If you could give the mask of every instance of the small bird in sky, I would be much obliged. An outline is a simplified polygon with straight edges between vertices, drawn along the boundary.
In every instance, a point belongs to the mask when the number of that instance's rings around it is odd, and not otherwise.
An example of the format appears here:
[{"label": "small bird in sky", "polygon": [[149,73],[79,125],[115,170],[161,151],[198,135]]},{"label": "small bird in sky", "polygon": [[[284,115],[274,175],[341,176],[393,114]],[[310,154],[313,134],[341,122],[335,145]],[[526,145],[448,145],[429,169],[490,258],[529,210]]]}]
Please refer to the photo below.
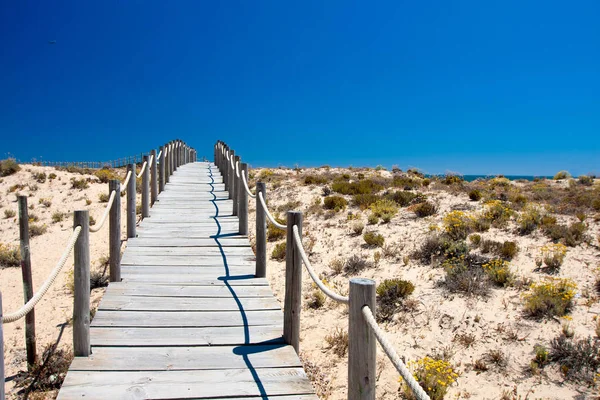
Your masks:
[{"label": "small bird in sky", "polygon": [[56,44],[56,40],[50,40],[49,39],[48,44]]}]

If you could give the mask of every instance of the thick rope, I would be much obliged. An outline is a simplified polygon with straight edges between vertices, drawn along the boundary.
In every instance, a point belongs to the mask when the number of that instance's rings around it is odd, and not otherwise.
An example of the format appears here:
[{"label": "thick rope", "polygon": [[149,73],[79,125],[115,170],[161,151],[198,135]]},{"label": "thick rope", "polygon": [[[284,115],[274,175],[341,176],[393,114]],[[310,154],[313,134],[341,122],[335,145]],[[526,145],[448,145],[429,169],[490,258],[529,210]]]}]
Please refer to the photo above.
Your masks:
[{"label": "thick rope", "polygon": [[235,164],[235,169],[236,175],[238,179],[240,178],[239,167],[239,163],[237,160]]},{"label": "thick rope", "polygon": [[385,336],[383,332],[378,325],[369,307],[365,305],[362,309],[362,313],[366,321],[374,333],[378,341],[381,345],[384,351],[403,379],[415,396],[417,400],[429,400],[431,399],[415,379],[411,373],[402,361],[397,353]]},{"label": "thick rope", "polygon": [[157,159],[158,161],[161,157],[163,150],[161,150],[157,155]]},{"label": "thick rope", "polygon": [[107,219],[116,195],[116,191],[112,190],[107,205],[100,221],[95,227],[90,226],[89,231],[93,233],[97,232],[102,228],[105,223]]},{"label": "thick rope", "polygon": [[154,157],[154,155],[150,155],[148,162],[149,165],[152,165]]},{"label": "thick rope", "polygon": [[235,169],[235,167],[234,160],[235,156],[231,155],[229,159],[230,160],[231,168],[234,169]]},{"label": "thick rope", "polygon": [[303,261],[307,271],[314,282],[319,288],[319,289],[329,297],[334,300],[345,304],[349,304],[349,298],[338,294],[327,288],[315,273],[302,245],[301,239],[299,235],[298,227],[299,226],[295,225],[292,227],[293,231],[294,241]]},{"label": "thick rope", "polygon": [[168,146],[164,149],[165,155],[164,155],[166,158],[169,152],[169,148],[168,147],[170,146]]},{"label": "thick rope", "polygon": [[131,177],[132,173],[131,171],[128,171],[125,179],[123,183],[120,188],[120,192],[122,193],[126,191],[127,189],[128,184]]},{"label": "thick rope", "polygon": [[73,231],[66,248],[65,251],[55,267],[47,279],[31,299],[17,311],[2,317],[2,323],[9,323],[17,321],[27,315],[43,297],[54,282],[66,263],[68,257],[73,249],[81,231],[81,226],[77,226]]},{"label": "thick rope", "polygon": [[244,174],[242,170],[242,175],[241,173],[243,183],[246,191],[249,197],[254,198],[256,198],[256,194],[252,194],[252,193],[249,188],[247,183],[245,174]]},{"label": "thick rope", "polygon": [[136,175],[137,178],[141,178],[146,168],[148,163],[145,161],[142,166],[140,171],[139,174]]},{"label": "thick rope", "polygon": [[286,229],[286,225],[283,225],[277,222],[275,219],[269,212],[261,192],[258,192],[258,197],[263,207],[265,214],[271,223],[278,228],[282,229]]}]

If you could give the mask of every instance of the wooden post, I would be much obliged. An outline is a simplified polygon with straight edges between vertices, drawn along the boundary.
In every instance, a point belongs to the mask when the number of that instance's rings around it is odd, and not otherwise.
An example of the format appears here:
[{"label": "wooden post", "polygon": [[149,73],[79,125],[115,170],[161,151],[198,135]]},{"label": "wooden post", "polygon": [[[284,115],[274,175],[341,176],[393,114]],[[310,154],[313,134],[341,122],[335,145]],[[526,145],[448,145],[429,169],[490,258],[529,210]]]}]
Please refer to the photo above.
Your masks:
[{"label": "wooden post", "polygon": [[256,277],[262,278],[266,277],[266,262],[267,258],[266,253],[266,234],[267,230],[266,221],[266,215],[258,196],[261,192],[266,203],[266,185],[262,182],[257,182],[256,185],[256,269],[255,273]]},{"label": "wooden post", "polygon": [[[20,243],[21,266],[23,283],[24,303],[27,303],[33,296],[33,287],[31,265],[31,260],[29,238],[29,222],[27,202],[27,196],[18,196],[19,221]],[[35,312],[33,308],[26,316],[25,325],[25,334],[28,370],[31,370],[36,361],[36,345],[35,322]]]},{"label": "wooden post", "polygon": [[173,172],[175,172],[179,166],[179,142],[177,139],[174,143],[174,161]]},{"label": "wooden post", "polygon": [[[165,171],[164,180],[165,184],[169,182],[169,169],[171,153],[171,152],[169,144],[168,142],[165,146],[165,149],[167,153],[165,157],[165,165],[164,169]],[[164,191],[164,187],[163,185],[163,189]]]},{"label": "wooden post", "polygon": [[74,228],[81,225],[81,231],[74,247],[74,296],[73,319],[73,339],[74,355],[86,357],[90,355],[90,262],[89,235],[89,210],[81,210],[74,213]]},{"label": "wooden post", "polygon": [[170,143],[170,147],[169,158],[170,156],[169,165],[169,176],[171,176],[173,174],[174,170],[175,150],[175,144],[172,140]]},{"label": "wooden post", "polygon": [[239,227],[239,235],[248,235],[248,195],[245,188],[244,184],[242,180],[242,176],[247,177],[247,170],[248,168],[247,163],[241,163],[240,168],[239,191],[238,209]]},{"label": "wooden post", "polygon": [[2,298],[2,294],[0,290],[0,361],[0,377],[0,400],[5,400],[5,376],[4,363],[5,357],[4,359],[3,325],[1,322],[3,314]]},{"label": "wooden post", "polygon": [[158,193],[158,185],[157,162],[157,153],[155,149],[152,149],[151,152],[152,160],[150,173],[151,171],[151,205],[153,205],[156,200]]},{"label": "wooden post", "polygon": [[127,196],[127,238],[134,238],[136,235],[136,175],[136,169],[135,164],[129,164],[127,168],[132,174],[127,187],[126,198]]},{"label": "wooden post", "polygon": [[299,233],[302,238],[302,213],[298,211],[288,211],[287,216],[286,264],[285,290],[284,309],[284,319],[283,336],[285,343],[291,344],[299,355],[300,322],[301,302],[302,276],[302,262],[300,253],[296,249],[292,226],[297,225]]},{"label": "wooden post", "polygon": [[374,280],[353,277],[350,281],[349,296],[349,325],[348,370],[348,400],[375,400],[376,384],[376,339],[372,329],[368,325],[362,313],[362,308],[367,305],[375,316],[376,298],[376,285]]},{"label": "wooden post", "polygon": [[143,162],[146,162],[146,167],[142,174],[142,194],[141,198],[142,204],[142,218],[147,218],[150,214],[150,194],[149,196],[150,189],[149,184],[150,186],[149,173],[151,167],[149,163],[149,156],[145,155],[143,157]]},{"label": "wooden post", "polygon": [[238,210],[240,186],[241,180],[237,176],[237,174],[239,171],[239,165],[240,157],[236,155],[234,158],[233,179],[231,188],[233,204],[233,214],[234,216],[238,215]]},{"label": "wooden post", "polygon": [[222,172],[225,189],[226,191],[229,190],[229,179],[230,163],[228,162],[228,158],[230,151],[228,147],[225,150],[223,157],[223,172]]},{"label": "wooden post", "polygon": [[110,282],[121,282],[120,263],[121,235],[121,207],[120,184],[120,180],[109,180],[109,197],[113,190],[116,192],[110,212],[109,217],[109,268]]},{"label": "wooden post", "polygon": [[159,186],[158,188],[160,194],[164,191],[165,179],[165,147],[160,145],[159,150],[160,155],[159,172]]},{"label": "wooden post", "polygon": [[228,167],[228,198],[233,200],[233,196],[235,188],[234,183],[235,179],[235,161],[233,167],[231,164],[231,159],[235,160],[235,151],[231,150],[230,151],[230,157],[227,161]]}]

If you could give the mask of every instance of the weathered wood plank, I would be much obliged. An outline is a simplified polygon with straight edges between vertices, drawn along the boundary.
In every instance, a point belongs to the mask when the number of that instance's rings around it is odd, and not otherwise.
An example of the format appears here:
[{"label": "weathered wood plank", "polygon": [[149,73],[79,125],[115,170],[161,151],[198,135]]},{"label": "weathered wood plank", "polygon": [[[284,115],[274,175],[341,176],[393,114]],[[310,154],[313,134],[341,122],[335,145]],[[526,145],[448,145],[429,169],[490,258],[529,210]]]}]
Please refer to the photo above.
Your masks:
[{"label": "weathered wood plank", "polygon": [[[174,311],[178,312],[189,311],[202,311],[206,312],[215,311],[235,311],[240,312],[256,310],[280,310],[279,304],[273,296],[269,297],[256,297],[234,298],[234,294],[229,298],[188,298],[176,297],[172,298],[166,297],[134,297],[113,295],[112,293],[106,293],[98,307],[98,311],[105,310],[148,311]],[[197,317],[201,317],[198,313]]]},{"label": "weathered wood plank", "polygon": [[258,369],[239,369],[196,371],[158,371],[126,372],[70,371],[67,375],[58,399],[60,400],[80,398],[92,399],[123,398],[124,393],[131,399],[205,399],[212,397],[225,398],[242,394],[246,396],[266,396],[311,394],[313,389],[302,368],[260,368]]},{"label": "weathered wood plank", "polygon": [[97,312],[92,322],[92,327],[208,327],[254,326],[265,325],[278,325],[282,326],[283,318],[281,311],[276,309],[270,310],[261,309],[253,311],[240,312],[240,310],[226,311],[185,311],[171,312],[174,310],[164,311],[153,310],[151,311],[126,311],[122,310],[116,311],[102,310]]},{"label": "weathered wood plank", "polygon": [[[229,286],[209,286],[161,285],[153,285],[141,284],[132,285],[121,282],[117,283],[111,283],[105,292],[123,296],[142,296],[165,297],[206,297],[210,298],[231,297],[231,292]],[[238,297],[263,297],[272,296],[272,292],[266,281],[261,282],[256,278],[256,284],[252,286],[238,286],[232,287]]]},{"label": "weathered wood plank", "polygon": [[[209,267],[227,262],[228,267],[237,267],[246,266],[251,267],[254,263],[254,257],[246,256],[222,256],[214,254],[215,255],[199,256],[190,255],[176,256],[151,256],[127,255],[123,257],[122,264],[124,266],[128,265],[133,266],[145,265],[149,266],[153,265],[162,267],[169,266],[200,266]],[[219,268],[224,272],[224,267],[211,267],[214,268]],[[250,273],[255,274],[253,269],[245,273]]]},{"label": "weathered wood plank", "polygon": [[127,347],[146,346],[190,346],[223,345],[266,344],[268,342],[272,344],[283,343],[281,325],[269,326],[231,327],[191,328],[172,328],[168,327],[156,328],[116,328],[94,327],[90,329],[92,346],[123,346]]},{"label": "weathered wood plank", "polygon": [[93,354],[89,358],[77,357],[73,360],[70,370],[77,371],[113,371],[136,370],[152,371],[167,370],[203,370],[238,369],[247,368],[248,363],[254,368],[301,367],[301,362],[291,346],[273,345],[256,345],[247,350],[243,348],[230,346],[176,347],[95,347]]},{"label": "weathered wood plank", "polygon": [[236,238],[224,237],[226,238],[211,239],[195,238],[197,239],[175,238],[132,238],[128,240],[127,247],[137,247],[142,246],[146,247],[150,246],[157,247],[212,247],[216,246],[225,247],[251,247],[248,241],[241,238]]},{"label": "weathered wood plank", "polygon": [[249,247],[226,247],[222,249],[216,248],[203,248],[183,247],[185,248],[177,247],[163,247],[141,246],[136,247],[127,248],[127,254],[137,255],[135,256],[144,255],[170,255],[187,256],[220,255],[225,254],[227,257],[232,256],[254,256],[253,250]]},{"label": "weathered wood plank", "polygon": [[133,275],[123,277],[123,281],[132,284],[138,283],[153,284],[180,285],[200,285],[204,286],[209,285],[223,286],[227,284],[231,286],[251,286],[256,285],[257,280],[262,278],[254,278],[254,275],[240,276],[230,276],[229,278],[207,277],[198,275],[174,276],[170,274],[160,275]]}]

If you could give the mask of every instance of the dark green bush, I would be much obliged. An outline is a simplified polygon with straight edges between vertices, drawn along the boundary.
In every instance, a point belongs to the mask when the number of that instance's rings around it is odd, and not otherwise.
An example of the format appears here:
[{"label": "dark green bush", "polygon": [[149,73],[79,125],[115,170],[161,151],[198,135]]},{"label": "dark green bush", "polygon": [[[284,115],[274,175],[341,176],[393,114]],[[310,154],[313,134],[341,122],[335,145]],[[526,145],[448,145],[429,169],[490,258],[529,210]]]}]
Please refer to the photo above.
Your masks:
[{"label": "dark green bush", "polygon": [[517,243],[514,241],[505,241],[502,245],[502,246],[498,255],[501,257],[506,260],[511,260],[515,257],[519,250]]},{"label": "dark green bush", "polygon": [[344,271],[349,274],[355,274],[367,268],[373,267],[373,262],[357,255],[353,255],[345,261],[344,266]]},{"label": "dark green bush", "polygon": [[[281,239],[285,237],[286,235],[286,230],[284,229],[279,228],[270,223],[268,223],[267,230],[267,240],[270,242],[276,241]],[[273,216],[278,223],[286,225],[286,220],[282,219],[277,216]]]},{"label": "dark green bush", "polygon": [[391,319],[400,306],[403,300],[414,292],[415,287],[412,282],[400,279],[386,279],[378,285],[376,290],[377,298],[377,316],[379,321],[386,321]]},{"label": "dark green bush", "polygon": [[79,179],[71,178],[72,188],[74,189],[78,189],[80,190],[85,189],[89,187],[87,180],[84,178]]},{"label": "dark green bush", "polygon": [[413,212],[419,217],[421,218],[433,215],[437,212],[437,207],[432,203],[428,201],[425,202],[421,203],[420,203],[414,206]]},{"label": "dark green bush", "polygon": [[38,173],[32,173],[32,177],[39,183],[45,183],[47,178],[47,177],[46,173],[42,172]]},{"label": "dark green bush", "polygon": [[282,242],[282,243],[277,244],[273,250],[271,256],[271,258],[275,260],[282,261],[286,258],[286,242]]},{"label": "dark green bush", "polygon": [[483,267],[489,260],[483,257],[472,255],[456,259],[448,260],[444,262],[445,277],[444,281],[444,285],[450,292],[463,293],[469,295],[476,295],[485,296],[489,294],[490,286],[490,280]]},{"label": "dark green bush", "polygon": [[381,199],[381,197],[377,195],[373,194],[357,194],[353,196],[352,204],[356,206],[363,210],[367,209],[368,208],[379,200]]},{"label": "dark green bush", "polygon": [[318,185],[327,183],[328,181],[325,177],[317,175],[307,175],[305,176],[304,177],[304,184],[307,185]]},{"label": "dark green bush", "polygon": [[335,192],[346,195],[366,194],[370,194],[378,192],[384,188],[381,184],[369,179],[365,179],[357,182],[335,181],[331,186],[331,189]]},{"label": "dark green bush", "polygon": [[415,193],[408,191],[398,191],[391,193],[387,193],[383,196],[397,203],[401,207],[405,207],[409,205],[414,200],[418,197]]},{"label": "dark green bush", "polygon": [[337,212],[342,210],[345,209],[348,203],[346,199],[341,196],[334,196],[336,195],[332,196],[325,197],[324,202],[324,208],[330,210],[334,210]]},{"label": "dark green bush", "polygon": [[470,200],[475,201],[476,201],[480,200],[482,196],[480,191],[476,189],[474,189],[470,191],[468,195],[469,195]]},{"label": "dark green bush", "polygon": [[463,177],[459,175],[453,174],[447,174],[442,178],[441,182],[447,185],[455,184],[456,183],[460,183],[464,181]]},{"label": "dark green bush", "polygon": [[380,247],[383,246],[384,242],[384,237],[380,234],[376,234],[378,233],[370,231],[363,234],[363,238],[365,242],[368,246]]},{"label": "dark green bush", "polygon": [[395,187],[399,187],[408,190],[414,189],[420,186],[420,181],[409,177],[401,176],[395,176],[392,181],[392,185]]},{"label": "dark green bush", "polygon": [[20,266],[21,257],[20,252],[20,248],[17,246],[12,246],[14,245],[0,243],[0,268],[16,267]]},{"label": "dark green bush", "polygon": [[11,175],[19,171],[20,170],[20,166],[19,165],[14,158],[6,158],[8,159],[0,160],[0,177],[3,177]]},{"label": "dark green bush", "polygon": [[550,344],[551,348],[549,356],[550,361],[560,365],[560,370],[568,381],[583,381],[590,385],[595,383],[600,365],[600,342],[589,337],[577,340],[560,335],[552,340]]}]

